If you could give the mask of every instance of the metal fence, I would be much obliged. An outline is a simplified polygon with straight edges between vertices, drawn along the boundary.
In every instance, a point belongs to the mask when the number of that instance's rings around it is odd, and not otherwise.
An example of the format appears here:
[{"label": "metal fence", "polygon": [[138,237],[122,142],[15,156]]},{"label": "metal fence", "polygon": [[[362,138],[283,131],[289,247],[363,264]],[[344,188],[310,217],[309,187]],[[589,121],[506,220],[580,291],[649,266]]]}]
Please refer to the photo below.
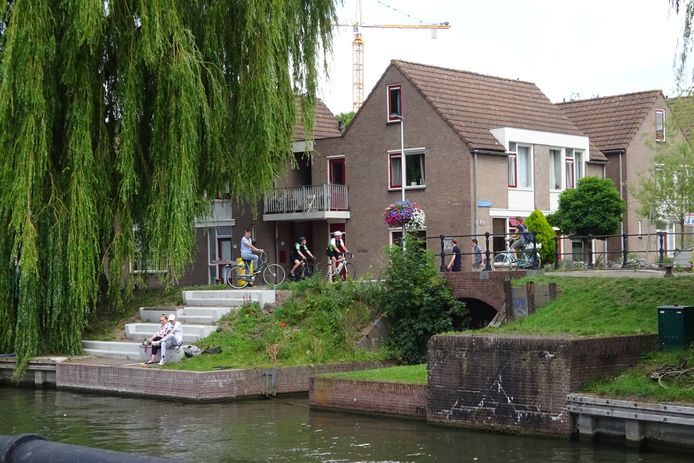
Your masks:
[{"label": "metal fence", "polygon": [[[574,267],[617,269],[635,269],[662,268],[671,266],[692,269],[694,258],[693,246],[686,243],[694,243],[694,233],[679,233],[657,232],[653,234],[626,234],[571,236],[557,236],[553,238],[555,246],[553,268],[558,269],[564,265],[570,265]],[[483,254],[482,270],[492,271],[492,263],[496,255],[508,251],[507,243],[511,242],[515,233],[506,233],[500,234],[486,233],[481,235],[442,235],[425,237],[428,248],[439,248],[437,255],[440,259],[440,271],[446,271],[446,263],[452,255],[451,241],[456,238],[461,249],[461,256],[471,256],[475,253],[471,250],[465,252],[465,245],[460,245],[461,242],[477,239]],[[629,238],[647,239],[646,249],[629,249]],[[533,262],[537,262],[536,256],[540,251],[532,247]],[[677,248],[669,245],[668,241],[672,241],[681,247]],[[536,243],[536,232],[531,232],[533,239]],[[651,240],[655,241],[652,249],[649,245]],[[524,268],[537,268],[537,266],[527,266]]]}]

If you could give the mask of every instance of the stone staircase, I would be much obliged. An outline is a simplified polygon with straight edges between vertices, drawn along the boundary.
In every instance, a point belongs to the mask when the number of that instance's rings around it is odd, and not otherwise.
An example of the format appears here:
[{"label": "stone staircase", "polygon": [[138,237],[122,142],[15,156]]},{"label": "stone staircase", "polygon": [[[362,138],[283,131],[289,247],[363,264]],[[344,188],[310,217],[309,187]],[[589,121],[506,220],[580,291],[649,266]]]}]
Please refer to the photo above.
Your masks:
[{"label": "stone staircase", "polygon": [[[159,316],[163,313],[175,313],[178,320],[183,326],[183,344],[193,344],[206,337],[217,330],[216,322],[222,317],[250,302],[257,302],[262,306],[275,303],[276,294],[274,290],[262,289],[246,289],[242,290],[198,290],[182,292],[183,306],[175,307],[140,307],[140,316],[141,322],[125,324],[125,334],[128,341],[104,341],[82,340],[84,354],[105,358],[141,361],[147,361],[147,356],[141,344],[142,340],[150,337],[159,327]],[[167,355],[168,361],[176,361],[176,357],[183,356],[181,351],[176,355]]]}]

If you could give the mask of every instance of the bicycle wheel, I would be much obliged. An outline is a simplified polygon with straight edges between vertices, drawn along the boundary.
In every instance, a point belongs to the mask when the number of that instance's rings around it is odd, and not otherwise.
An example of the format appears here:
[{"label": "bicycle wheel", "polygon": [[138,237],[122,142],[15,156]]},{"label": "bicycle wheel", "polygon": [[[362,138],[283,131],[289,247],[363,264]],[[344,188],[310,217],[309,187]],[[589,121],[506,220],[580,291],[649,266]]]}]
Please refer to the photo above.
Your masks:
[{"label": "bicycle wheel", "polygon": [[[263,251],[264,252],[259,253],[258,256],[259,257],[258,262],[258,268],[262,268],[268,261],[268,257],[267,253]],[[253,270],[258,270],[256,269],[255,269]]]},{"label": "bicycle wheel", "polygon": [[307,261],[307,262],[305,270],[305,277],[310,277],[316,274],[320,275],[322,271],[320,265],[317,261],[313,260]]},{"label": "bicycle wheel", "polygon": [[263,278],[266,284],[274,288],[280,285],[284,282],[285,278],[285,271],[280,265],[276,264],[270,264],[262,271]]},{"label": "bicycle wheel", "polygon": [[492,262],[492,268],[495,270],[509,270],[512,265],[512,259],[509,253],[505,252],[497,254],[494,258]]},{"label": "bicycle wheel", "polygon": [[347,262],[340,275],[342,280],[355,279],[356,277],[356,271],[352,263],[351,262]]},{"label": "bicycle wheel", "polygon": [[246,271],[241,267],[234,267],[230,269],[227,278],[227,282],[232,288],[239,289],[245,288],[249,282],[249,278],[253,278],[244,272]]}]

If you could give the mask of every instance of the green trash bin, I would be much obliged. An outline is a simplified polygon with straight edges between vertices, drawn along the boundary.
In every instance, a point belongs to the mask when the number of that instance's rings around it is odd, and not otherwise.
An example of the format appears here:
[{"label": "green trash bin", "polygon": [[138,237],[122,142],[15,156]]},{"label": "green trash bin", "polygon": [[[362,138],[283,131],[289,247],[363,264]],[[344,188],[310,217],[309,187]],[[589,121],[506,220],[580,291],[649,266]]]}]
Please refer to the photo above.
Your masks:
[{"label": "green trash bin", "polygon": [[659,344],[661,349],[686,349],[694,339],[694,306],[665,305],[658,307],[658,328]]}]

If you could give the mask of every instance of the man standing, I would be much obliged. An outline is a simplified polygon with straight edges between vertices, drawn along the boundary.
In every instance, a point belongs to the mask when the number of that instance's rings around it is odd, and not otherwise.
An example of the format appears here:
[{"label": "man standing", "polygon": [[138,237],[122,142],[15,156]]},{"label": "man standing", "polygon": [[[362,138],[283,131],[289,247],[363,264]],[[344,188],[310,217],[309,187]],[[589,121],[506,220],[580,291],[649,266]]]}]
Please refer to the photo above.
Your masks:
[{"label": "man standing", "polygon": [[168,320],[171,325],[171,331],[165,336],[161,340],[161,359],[158,365],[163,366],[166,362],[166,351],[167,347],[169,348],[176,347],[181,345],[183,340],[182,335],[182,327],[181,323],[176,320],[175,314],[169,314]]},{"label": "man standing", "polygon": [[253,264],[253,272],[258,274],[258,263],[259,257],[253,253],[256,252],[260,253],[264,250],[255,247],[252,242],[250,229],[246,229],[243,236],[241,240],[240,246],[241,258],[245,261],[251,261]]},{"label": "man standing", "polygon": [[452,254],[449,264],[447,266],[447,270],[450,271],[457,272],[461,271],[462,265],[462,260],[461,251],[457,244],[457,240],[453,239],[452,242],[453,245]]},{"label": "man standing", "polygon": [[472,264],[473,270],[477,271],[481,270],[482,262],[482,251],[477,239],[472,239],[471,243],[473,250],[473,266]]}]

